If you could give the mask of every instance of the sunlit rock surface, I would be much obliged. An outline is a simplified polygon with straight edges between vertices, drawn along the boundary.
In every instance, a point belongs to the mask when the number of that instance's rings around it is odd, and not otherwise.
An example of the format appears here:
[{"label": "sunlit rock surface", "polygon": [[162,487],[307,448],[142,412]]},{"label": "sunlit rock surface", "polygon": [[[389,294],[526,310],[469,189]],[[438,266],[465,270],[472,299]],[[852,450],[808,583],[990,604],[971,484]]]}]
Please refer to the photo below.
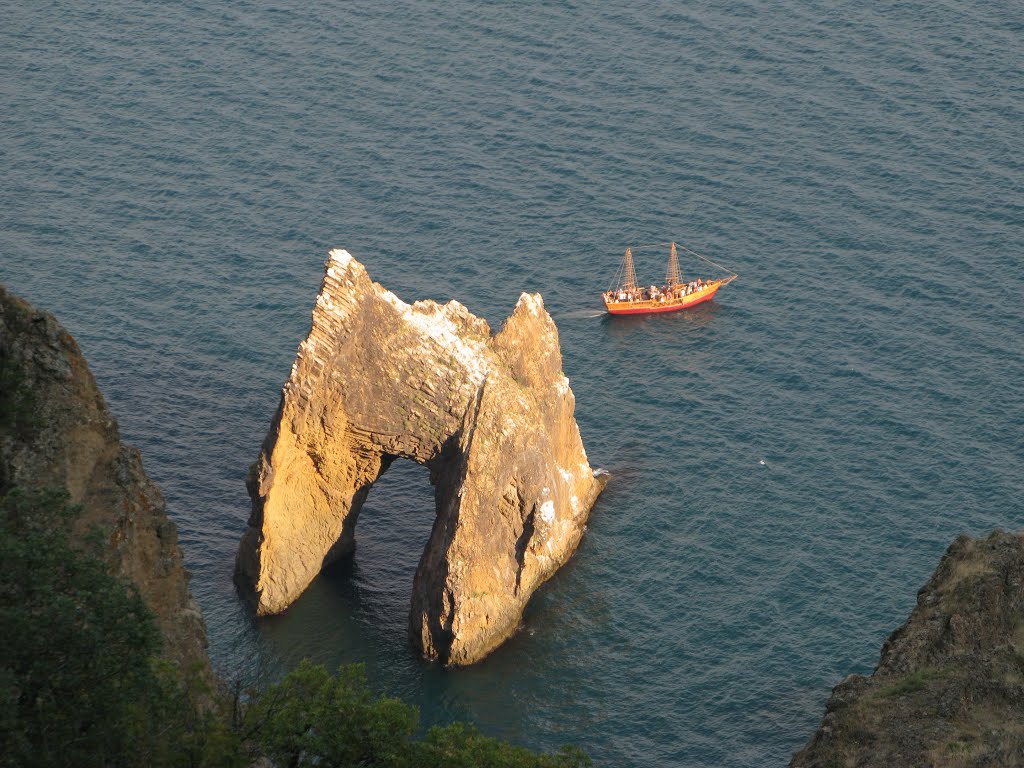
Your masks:
[{"label": "sunlit rock surface", "polygon": [[488,324],[454,300],[444,305],[425,300],[409,305],[370,279],[364,267],[344,250],[331,251],[308,337],[300,346],[269,433],[248,481],[254,509],[238,555],[237,576],[261,615],[280,612],[296,599],[327,563],[354,551],[356,518],[371,486],[396,457],[408,458],[430,467],[438,515],[414,580],[410,624],[412,640],[425,655],[449,664],[468,664],[483,657],[515,631],[530,595],[569,558],[579,543],[590,510],[605,481],[590,468],[573,414],[574,397],[562,369],[557,330],[539,295],[523,294],[501,331],[492,337]]}]

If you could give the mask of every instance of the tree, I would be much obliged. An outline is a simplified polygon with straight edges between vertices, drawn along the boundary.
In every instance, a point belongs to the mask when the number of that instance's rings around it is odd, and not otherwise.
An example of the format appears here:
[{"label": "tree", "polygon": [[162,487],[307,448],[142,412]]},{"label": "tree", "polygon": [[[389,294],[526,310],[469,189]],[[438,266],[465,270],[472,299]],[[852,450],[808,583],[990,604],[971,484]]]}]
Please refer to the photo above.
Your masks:
[{"label": "tree", "polygon": [[584,768],[591,765],[589,757],[577,747],[564,746],[555,754],[536,753],[482,734],[472,726],[457,722],[444,727],[436,726],[430,729],[423,740],[415,745],[411,765],[426,768]]},{"label": "tree", "polygon": [[250,704],[246,716],[246,726],[266,755],[282,766],[390,766],[399,764],[417,727],[418,717],[416,710],[395,699],[386,698],[374,699],[368,688],[364,670],[360,664],[340,668],[336,676],[330,676],[324,667],[305,660],[278,684],[271,685]]},{"label": "tree", "polygon": [[322,667],[305,660],[279,683],[268,687],[251,702],[246,717],[246,729],[261,751],[282,767],[302,768],[306,766],[404,768],[581,768],[591,763],[584,753],[576,748],[564,748],[556,754],[538,754],[480,734],[475,728],[459,723],[430,729],[423,740],[413,739],[419,719],[417,709],[393,698],[374,698],[368,688],[362,665],[342,666],[334,677]]},{"label": "tree", "polygon": [[76,510],[68,506],[62,493],[13,490],[0,503],[0,631],[3,697],[10,707],[4,722],[6,743],[13,745],[0,759],[20,765],[86,765],[116,762],[116,757],[126,751],[126,703],[145,697],[153,677],[147,660],[159,648],[159,636],[151,616],[136,591],[111,576],[102,560],[91,553],[72,550],[69,537]]},{"label": "tree", "polygon": [[206,764],[239,764],[238,739],[218,724],[215,713],[198,712],[192,705],[184,678],[174,667],[156,658],[162,642],[153,617],[132,583],[113,576],[101,556],[102,540],[95,536],[78,546],[72,544],[71,527],[80,510],[67,504],[64,492],[12,490],[0,499],[0,672],[0,766],[182,766]]}]

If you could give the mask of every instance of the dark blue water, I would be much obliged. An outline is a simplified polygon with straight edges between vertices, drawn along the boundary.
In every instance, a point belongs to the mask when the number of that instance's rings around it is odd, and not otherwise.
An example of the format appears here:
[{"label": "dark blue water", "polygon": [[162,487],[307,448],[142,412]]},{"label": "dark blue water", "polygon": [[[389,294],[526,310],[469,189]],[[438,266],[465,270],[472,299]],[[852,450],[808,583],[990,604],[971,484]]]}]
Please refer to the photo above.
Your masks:
[{"label": "dark blue water", "polygon": [[[942,551],[957,533],[1024,526],[1024,185],[1024,5],[1006,0],[848,4],[701,0],[688,4],[335,3],[170,4],[70,1],[12,4],[0,24],[0,280],[58,316],[78,338],[123,429],[168,497],[209,628],[213,659],[228,675],[280,668],[306,655],[330,665],[363,660],[377,688],[420,704],[426,723],[471,718],[484,730],[539,749],[576,741],[605,766],[782,766],[818,723],[831,686],[847,673],[871,671],[883,638],[904,619]],[[393,467],[361,515],[356,558],[320,580],[283,616],[254,623],[230,585],[231,563],[249,511],[244,484],[309,318],[328,248],[346,247],[401,298],[457,298],[497,327],[523,290],[540,291],[557,322],[587,452],[614,475],[577,556],[534,600],[521,633],[479,667],[451,673],[419,663],[404,643],[411,577],[434,514],[426,472],[412,465]],[[597,302],[627,244],[676,239],[741,273],[715,302],[676,316],[608,320]],[[640,252],[637,269],[648,281],[662,274],[664,254]]]}]

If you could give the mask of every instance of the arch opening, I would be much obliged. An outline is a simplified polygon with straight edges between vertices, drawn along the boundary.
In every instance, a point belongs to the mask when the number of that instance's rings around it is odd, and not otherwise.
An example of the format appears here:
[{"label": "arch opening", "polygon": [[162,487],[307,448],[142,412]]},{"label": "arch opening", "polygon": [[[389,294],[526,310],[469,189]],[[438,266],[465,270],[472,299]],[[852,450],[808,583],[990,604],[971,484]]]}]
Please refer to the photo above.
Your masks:
[{"label": "arch opening", "polygon": [[353,588],[358,591],[362,609],[372,612],[376,620],[398,633],[404,633],[408,623],[414,577],[420,560],[430,538],[436,517],[434,494],[429,468],[410,460],[398,459],[370,487],[354,526],[354,549],[345,559],[351,559],[351,566],[337,572],[337,577],[353,579]]}]

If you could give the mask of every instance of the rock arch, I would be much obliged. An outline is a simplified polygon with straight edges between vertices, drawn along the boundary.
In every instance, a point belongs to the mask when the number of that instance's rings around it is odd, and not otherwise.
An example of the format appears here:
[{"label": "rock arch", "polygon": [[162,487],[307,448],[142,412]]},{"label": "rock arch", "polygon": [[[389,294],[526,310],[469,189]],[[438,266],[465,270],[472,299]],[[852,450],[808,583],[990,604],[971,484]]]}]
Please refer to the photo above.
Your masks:
[{"label": "rock arch", "polygon": [[326,563],[353,552],[355,523],[370,488],[396,457],[404,457],[428,466],[435,489],[436,521],[414,578],[410,623],[411,640],[424,655],[452,665],[470,664],[488,654],[515,630],[530,595],[570,557],[580,540],[590,510],[605,480],[591,471],[573,415],[574,397],[562,370],[557,330],[539,295],[523,294],[498,335],[457,301],[406,303],[370,279],[364,267],[344,250],[333,250],[329,258],[307,338],[301,343],[269,432],[247,482],[254,509],[237,557],[236,578],[262,615],[282,611],[301,594]]}]

